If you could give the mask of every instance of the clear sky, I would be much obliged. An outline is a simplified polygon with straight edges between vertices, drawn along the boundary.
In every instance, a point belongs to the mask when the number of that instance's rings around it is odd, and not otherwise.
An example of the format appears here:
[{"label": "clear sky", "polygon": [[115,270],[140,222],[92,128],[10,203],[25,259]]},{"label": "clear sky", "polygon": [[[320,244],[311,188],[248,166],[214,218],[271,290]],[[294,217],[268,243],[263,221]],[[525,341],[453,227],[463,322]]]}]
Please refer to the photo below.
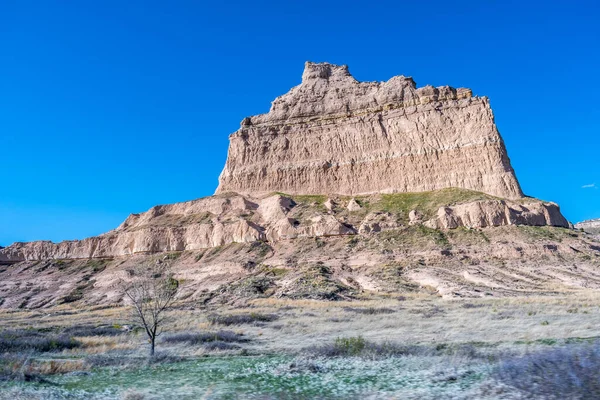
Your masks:
[{"label": "clear sky", "polygon": [[2,0],[0,4],[0,246],[16,241],[76,239],[98,234],[118,226],[131,212],[142,212],[154,205],[183,201],[213,194],[226,157],[229,136],[246,116],[267,112],[273,99],[299,83],[305,60],[347,64],[358,80],[385,80],[400,74],[412,76],[420,87],[427,84],[472,88],[475,94],[488,96],[517,174],[526,194],[559,203],[570,221],[600,217],[600,7],[597,1],[337,1],[135,1],[52,1]]}]

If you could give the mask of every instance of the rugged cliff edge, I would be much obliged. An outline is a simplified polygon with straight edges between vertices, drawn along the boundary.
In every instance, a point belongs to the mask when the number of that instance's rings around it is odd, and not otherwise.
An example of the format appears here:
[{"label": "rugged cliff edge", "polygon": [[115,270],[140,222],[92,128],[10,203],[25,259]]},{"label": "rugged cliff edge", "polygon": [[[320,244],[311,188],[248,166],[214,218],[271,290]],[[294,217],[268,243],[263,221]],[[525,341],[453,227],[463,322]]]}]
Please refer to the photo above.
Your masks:
[{"label": "rugged cliff edge", "polygon": [[318,64],[307,62],[300,84],[273,102],[269,113],[244,119],[239,130],[231,135],[228,158],[216,193],[232,191],[247,194],[257,194],[278,191],[294,194],[339,194],[352,195],[374,193],[419,192],[455,187],[478,191],[504,198],[517,199],[523,195],[510,163],[503,141],[495,125],[487,97],[473,97],[470,89],[426,86],[418,89],[412,78],[397,75],[386,82],[357,82],[345,67],[326,63]]}]

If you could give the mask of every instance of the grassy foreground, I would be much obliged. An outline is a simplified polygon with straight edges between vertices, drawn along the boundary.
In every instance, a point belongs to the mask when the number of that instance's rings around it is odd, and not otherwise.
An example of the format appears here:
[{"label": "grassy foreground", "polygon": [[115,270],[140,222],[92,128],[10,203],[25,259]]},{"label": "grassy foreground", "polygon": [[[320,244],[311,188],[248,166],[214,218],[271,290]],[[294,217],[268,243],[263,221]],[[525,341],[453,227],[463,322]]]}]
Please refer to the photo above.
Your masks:
[{"label": "grassy foreground", "polygon": [[592,291],[557,296],[492,299],[447,300],[425,295],[347,302],[259,299],[242,308],[201,309],[184,304],[172,313],[172,324],[159,341],[157,357],[147,358],[147,344],[142,333],[124,323],[125,310],[121,308],[59,308],[48,311],[1,311],[0,317],[0,399],[221,399],[398,398],[407,399],[472,398],[495,399],[522,398],[591,398],[600,394],[597,372],[600,365],[600,348],[596,344],[600,320],[599,295]]}]

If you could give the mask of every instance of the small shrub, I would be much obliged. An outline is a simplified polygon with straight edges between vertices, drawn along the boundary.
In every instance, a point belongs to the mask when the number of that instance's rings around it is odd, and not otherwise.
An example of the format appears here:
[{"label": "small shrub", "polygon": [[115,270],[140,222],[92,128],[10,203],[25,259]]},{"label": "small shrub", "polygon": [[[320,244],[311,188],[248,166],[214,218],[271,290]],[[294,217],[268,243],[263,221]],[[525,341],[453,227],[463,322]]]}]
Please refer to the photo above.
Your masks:
[{"label": "small shrub", "polygon": [[324,357],[360,357],[370,359],[374,359],[392,357],[415,356],[456,356],[470,358],[474,358],[489,357],[485,354],[480,354],[475,345],[471,344],[448,345],[444,344],[440,344],[434,347],[421,345],[407,345],[391,342],[376,343],[368,341],[360,336],[356,337],[338,338],[332,343],[325,344],[311,349],[307,351],[309,354]]},{"label": "small shrub", "polygon": [[356,313],[361,314],[371,315],[386,314],[390,314],[395,312],[395,310],[388,308],[376,308],[372,307],[366,308],[362,308],[344,307],[344,310],[347,311]]},{"label": "small shrub", "polygon": [[216,324],[228,326],[232,325],[249,324],[264,322],[271,322],[276,320],[280,317],[274,314],[262,314],[253,312],[246,314],[238,314],[224,315],[212,314],[207,317],[208,321],[212,324]]},{"label": "small shrub", "polygon": [[85,358],[85,364],[93,368],[100,367],[127,367],[133,364],[138,365],[142,360],[135,358],[131,357],[130,354],[117,350],[95,355],[90,355]]},{"label": "small shrub", "polygon": [[46,382],[38,373],[33,372],[30,366],[30,358],[28,355],[20,354],[4,354],[0,356],[0,382],[5,381],[39,382]]},{"label": "small shrub", "polygon": [[107,266],[109,260],[93,259],[95,260],[89,260],[84,266],[92,269],[90,270],[94,273],[99,273],[105,270]]},{"label": "small shrub", "polygon": [[74,337],[104,336],[114,336],[124,333],[119,325],[107,326],[78,325],[76,326],[69,327],[63,330],[62,333]]},{"label": "small shrub", "polygon": [[248,339],[237,333],[230,331],[219,331],[217,332],[186,332],[174,333],[166,335],[162,338],[163,342],[172,344],[179,343],[186,343],[193,345],[214,342],[230,343],[231,342],[247,342]]},{"label": "small shrub", "polygon": [[348,248],[353,248],[357,246],[360,242],[360,239],[357,237],[353,237],[348,240],[346,245],[347,245]]},{"label": "small shrub", "polygon": [[114,367],[126,369],[137,369],[141,366],[148,365],[174,363],[179,362],[184,360],[184,358],[167,352],[159,351],[155,352],[152,356],[141,358],[129,352],[121,350],[117,350],[102,354],[94,355],[90,355],[85,358],[84,363],[88,368],[95,368]]},{"label": "small shrub", "polygon": [[274,276],[264,276],[250,276],[231,283],[222,285],[217,291],[221,295],[228,299],[235,298],[252,298],[267,297],[274,292]]},{"label": "small shrub", "polygon": [[265,242],[261,241],[257,241],[252,243],[250,247],[249,252],[255,252],[257,257],[260,258],[264,258],[270,253],[273,251],[270,245]]},{"label": "small shrub", "polygon": [[322,345],[312,349],[309,352],[321,357],[342,357],[359,356],[369,358],[376,358],[394,356],[402,356],[412,354],[420,354],[424,353],[424,348],[417,346],[406,346],[390,342],[378,343],[369,342],[360,336],[355,337],[338,338],[332,343]]},{"label": "small shrub", "polygon": [[336,323],[346,322],[350,322],[352,320],[349,318],[341,318],[333,317],[331,318],[327,318],[326,321]]},{"label": "small shrub", "polygon": [[238,345],[227,342],[221,341],[214,341],[204,344],[203,346],[205,349],[210,351],[219,350],[223,351],[224,350],[229,350],[238,349],[239,347]]},{"label": "small shrub", "polygon": [[466,309],[470,309],[486,307],[485,306],[484,304],[463,303],[461,307]]},{"label": "small shrub", "polygon": [[58,300],[58,304],[65,304],[75,302],[83,299],[85,291],[93,286],[96,280],[92,280],[80,284],[74,288],[71,292]]},{"label": "small shrub", "polygon": [[445,310],[435,305],[430,307],[419,309],[410,310],[409,312],[413,314],[420,314],[425,318],[430,318],[443,315],[445,314]]},{"label": "small shrub", "polygon": [[163,260],[170,260],[170,261],[178,259],[182,254],[182,252],[170,252],[172,253],[167,253],[163,258]]},{"label": "small shrub", "polygon": [[360,336],[356,336],[358,337],[337,338],[334,345],[337,350],[342,354],[347,355],[357,355],[363,351],[366,345],[366,341]]},{"label": "small shrub", "polygon": [[155,352],[151,357],[147,359],[147,363],[150,364],[159,364],[174,363],[182,361],[183,359],[182,357],[165,352]]},{"label": "small shrub", "polygon": [[67,335],[44,334],[38,331],[30,330],[10,330],[0,332],[0,353],[22,352],[26,351],[49,352],[75,348],[81,346],[81,342],[75,340],[71,337]]}]

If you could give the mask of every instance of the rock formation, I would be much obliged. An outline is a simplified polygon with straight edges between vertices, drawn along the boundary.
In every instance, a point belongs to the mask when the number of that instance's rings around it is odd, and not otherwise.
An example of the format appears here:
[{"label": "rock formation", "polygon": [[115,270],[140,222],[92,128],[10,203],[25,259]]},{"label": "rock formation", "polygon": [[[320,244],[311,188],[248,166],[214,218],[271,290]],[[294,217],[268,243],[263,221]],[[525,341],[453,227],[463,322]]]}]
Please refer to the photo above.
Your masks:
[{"label": "rock formation", "polygon": [[577,229],[580,229],[588,233],[589,233],[600,236],[600,219],[593,219],[591,220],[583,221],[576,224],[573,226]]},{"label": "rock formation", "polygon": [[[29,260],[107,258],[174,251],[190,251],[217,247],[233,243],[267,242],[271,243],[300,238],[312,238],[375,233],[413,224],[418,220],[415,215],[432,217],[423,223],[431,228],[452,229],[459,227],[480,228],[509,225],[553,226],[568,227],[568,223],[560,213],[557,205],[532,199],[517,202],[493,199],[481,200],[482,194],[458,189],[447,189],[443,191],[421,194],[421,206],[416,210],[390,208],[380,195],[326,199],[321,196],[322,203],[303,199],[301,195],[298,200],[278,194],[272,194],[262,198],[258,198],[236,194],[223,194],[187,202],[157,206],[141,214],[132,214],[116,229],[102,235],[78,241],[67,241],[55,244],[47,241],[14,244],[0,250],[0,263],[10,263]],[[434,196],[448,192],[461,200],[452,205],[431,208]],[[391,203],[404,201],[411,194],[390,194],[386,199]]]},{"label": "rock formation", "polygon": [[[121,300],[113,285],[139,263],[173,260],[177,278],[186,281],[181,297],[206,301],[211,298],[225,301],[260,296],[330,299],[346,298],[355,290],[389,291],[424,290],[431,287],[444,296],[487,296],[489,291],[510,295],[556,289],[557,282],[567,287],[600,287],[596,271],[600,248],[591,236],[573,231],[533,226],[570,227],[556,204],[523,197],[486,98],[473,97],[469,89],[417,87],[411,78],[400,76],[381,83],[356,81],[345,66],[307,63],[301,84],[273,102],[270,113],[244,119],[241,128],[231,136],[229,154],[216,195],[192,201],[154,207],[143,213],[130,215],[119,227],[102,235],[78,241],[15,243],[0,250],[0,307],[34,308],[81,301],[91,304],[115,304]],[[599,226],[596,220],[576,226],[588,230]]]},{"label": "rock formation", "polygon": [[514,199],[522,197],[522,192],[510,163],[503,141],[496,127],[488,99],[484,97],[474,97],[470,89],[426,86],[418,89],[412,78],[397,75],[386,82],[359,82],[352,77],[347,67],[307,62],[300,84],[273,102],[269,113],[243,119],[239,130],[231,135],[228,158],[216,193],[232,192],[258,194],[278,191],[291,194],[336,194],[353,195],[375,193],[419,192],[455,187],[479,191],[503,198]]},{"label": "rock formation", "polygon": [[453,229],[459,227],[478,228],[513,225],[569,227],[569,223],[560,212],[559,207],[554,203],[532,202],[524,204],[519,204],[498,200],[487,200],[467,203],[450,207],[440,207],[435,218],[424,224],[432,228]]}]

